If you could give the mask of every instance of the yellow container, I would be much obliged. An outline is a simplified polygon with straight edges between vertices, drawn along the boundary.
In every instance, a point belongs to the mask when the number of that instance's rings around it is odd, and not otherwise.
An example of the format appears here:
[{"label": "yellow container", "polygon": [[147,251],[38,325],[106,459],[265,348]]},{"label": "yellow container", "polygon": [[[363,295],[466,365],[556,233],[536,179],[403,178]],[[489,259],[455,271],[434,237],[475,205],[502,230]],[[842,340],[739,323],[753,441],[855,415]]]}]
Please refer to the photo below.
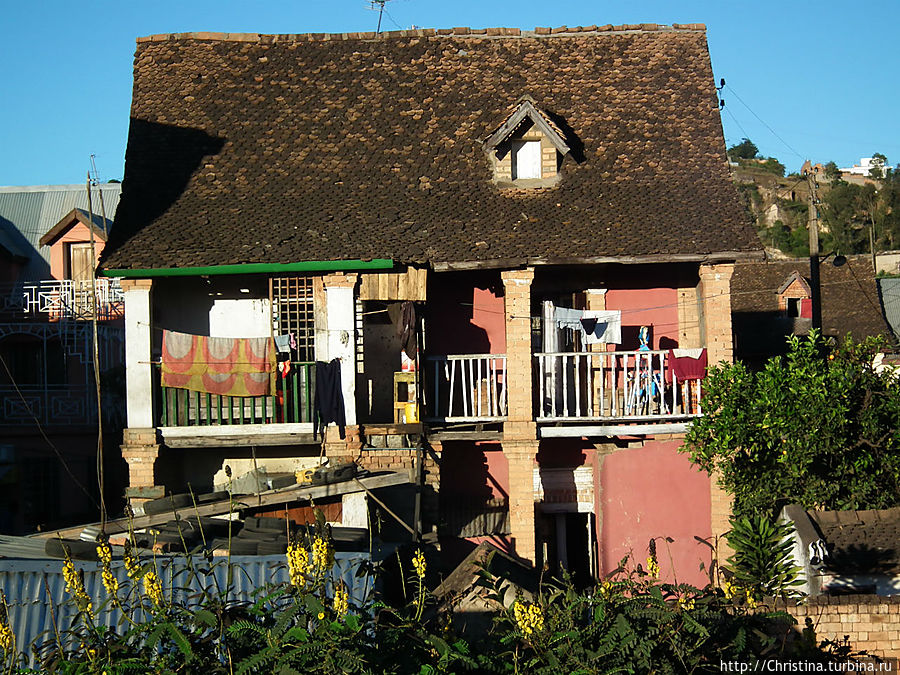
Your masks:
[{"label": "yellow container", "polygon": [[409,424],[418,423],[419,421],[418,407],[416,403],[407,403],[404,407],[404,412],[405,422]]}]

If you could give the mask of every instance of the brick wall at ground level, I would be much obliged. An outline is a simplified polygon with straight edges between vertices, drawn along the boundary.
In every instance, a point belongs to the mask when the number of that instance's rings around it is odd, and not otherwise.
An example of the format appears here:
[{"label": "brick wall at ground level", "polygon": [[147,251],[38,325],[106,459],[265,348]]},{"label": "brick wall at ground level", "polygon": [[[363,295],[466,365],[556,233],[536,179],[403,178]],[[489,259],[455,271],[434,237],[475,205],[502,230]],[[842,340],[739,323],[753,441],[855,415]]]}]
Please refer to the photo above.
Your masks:
[{"label": "brick wall at ground level", "polygon": [[900,596],[847,595],[843,596],[820,596],[806,599],[799,605],[778,601],[776,609],[785,610],[798,620],[798,630],[804,627],[807,617],[812,620],[818,640],[830,639],[839,642],[846,636],[854,650],[864,650],[871,655],[895,658],[900,657]]}]

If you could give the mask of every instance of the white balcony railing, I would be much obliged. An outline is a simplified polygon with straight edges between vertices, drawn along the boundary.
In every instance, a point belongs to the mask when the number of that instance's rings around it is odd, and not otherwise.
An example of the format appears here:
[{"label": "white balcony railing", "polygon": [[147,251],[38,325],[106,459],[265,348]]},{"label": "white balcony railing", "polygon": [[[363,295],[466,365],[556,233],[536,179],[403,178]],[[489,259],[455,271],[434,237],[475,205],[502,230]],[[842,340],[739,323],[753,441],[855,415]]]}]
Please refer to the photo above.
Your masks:
[{"label": "white balcony railing", "polygon": [[[535,354],[538,386],[538,421],[582,421],[599,420],[656,421],[695,417],[700,415],[701,381],[678,382],[674,374],[669,371],[666,351],[616,351],[612,352],[542,353]],[[667,382],[667,372],[672,380]]]},{"label": "white balcony railing", "polygon": [[431,396],[428,420],[433,421],[456,422],[502,421],[507,415],[506,356],[501,354],[428,356]]},{"label": "white balcony railing", "polygon": [[[47,318],[51,320],[72,319],[90,319],[93,313],[92,290],[91,280],[45,280],[0,286],[0,312],[8,313],[27,318]],[[99,320],[112,320],[124,316],[124,298],[118,278],[95,278],[94,282]]]}]

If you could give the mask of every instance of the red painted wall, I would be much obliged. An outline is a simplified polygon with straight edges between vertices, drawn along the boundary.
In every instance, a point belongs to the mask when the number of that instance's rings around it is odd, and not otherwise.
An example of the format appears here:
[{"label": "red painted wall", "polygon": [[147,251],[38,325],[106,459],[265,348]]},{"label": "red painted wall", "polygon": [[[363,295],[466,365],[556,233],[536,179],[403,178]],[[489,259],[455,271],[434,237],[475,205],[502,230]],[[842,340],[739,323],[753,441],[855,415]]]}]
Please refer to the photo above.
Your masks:
[{"label": "red painted wall", "polygon": [[[509,488],[508,462],[498,443],[446,442],[443,447],[441,462],[440,500],[443,507],[450,507],[454,504],[491,498],[508,498]],[[441,537],[442,561],[451,570],[482,541],[490,542],[502,550],[513,553],[514,547],[509,536],[486,536],[482,537],[456,538]]]},{"label": "red painted wall", "polygon": [[695,468],[686,456],[677,452],[681,440],[656,442],[650,440],[644,447],[622,449],[600,459],[600,506],[602,515],[600,560],[604,573],[613,570],[624,556],[632,555],[632,563],[646,564],[649,539],[656,537],[671,537],[673,543],[657,540],[658,557],[662,577],[667,581],[677,581],[703,586],[709,578],[699,568],[701,561],[708,567],[710,560],[709,549],[695,540],[695,535],[705,539],[711,536],[710,484],[708,476]]},{"label": "red painted wall", "polygon": [[490,353],[501,354],[506,352],[504,301],[501,281],[498,273],[446,273],[429,275],[428,302],[426,312],[426,350],[432,355]]},{"label": "red painted wall", "polygon": [[443,448],[441,462],[441,498],[468,498],[476,497],[493,498],[507,498],[509,490],[508,462],[498,443],[480,444],[473,442],[446,442]]},{"label": "red painted wall", "polygon": [[677,346],[679,328],[678,323],[677,290],[673,288],[643,288],[641,289],[609,289],[606,295],[606,309],[622,311],[623,343],[618,349],[635,349],[640,345],[636,335],[640,327],[644,325],[651,326],[652,349],[667,349]]}]

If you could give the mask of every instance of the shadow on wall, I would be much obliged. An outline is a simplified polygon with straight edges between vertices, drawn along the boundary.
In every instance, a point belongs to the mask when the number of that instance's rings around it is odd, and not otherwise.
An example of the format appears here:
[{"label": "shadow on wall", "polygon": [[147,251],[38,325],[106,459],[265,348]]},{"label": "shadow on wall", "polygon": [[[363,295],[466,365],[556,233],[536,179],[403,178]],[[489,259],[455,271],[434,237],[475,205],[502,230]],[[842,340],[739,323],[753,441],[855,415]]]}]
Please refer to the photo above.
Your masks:
[{"label": "shadow on wall", "polygon": [[[22,269],[18,271],[18,276],[29,280],[50,278],[50,265],[42,256],[40,252],[22,233],[13,223],[0,215],[0,246],[6,241],[12,248],[11,252],[15,258],[14,262],[22,265]],[[4,278],[0,275],[0,282],[16,282],[17,278]],[[22,263],[16,258],[20,255],[27,257],[27,262]],[[0,247],[0,257],[4,250]],[[9,269],[15,269],[11,265]]]},{"label": "shadow on wall", "polygon": [[[120,248],[123,243],[140,232],[143,228],[168,210],[180,196],[193,175],[206,157],[219,154],[227,139],[212,136],[201,130],[156,123],[131,117],[122,196],[115,217],[116,227],[111,231],[109,240],[101,257],[101,264]],[[153,152],[136,152],[137,148],[153,148]]]}]

